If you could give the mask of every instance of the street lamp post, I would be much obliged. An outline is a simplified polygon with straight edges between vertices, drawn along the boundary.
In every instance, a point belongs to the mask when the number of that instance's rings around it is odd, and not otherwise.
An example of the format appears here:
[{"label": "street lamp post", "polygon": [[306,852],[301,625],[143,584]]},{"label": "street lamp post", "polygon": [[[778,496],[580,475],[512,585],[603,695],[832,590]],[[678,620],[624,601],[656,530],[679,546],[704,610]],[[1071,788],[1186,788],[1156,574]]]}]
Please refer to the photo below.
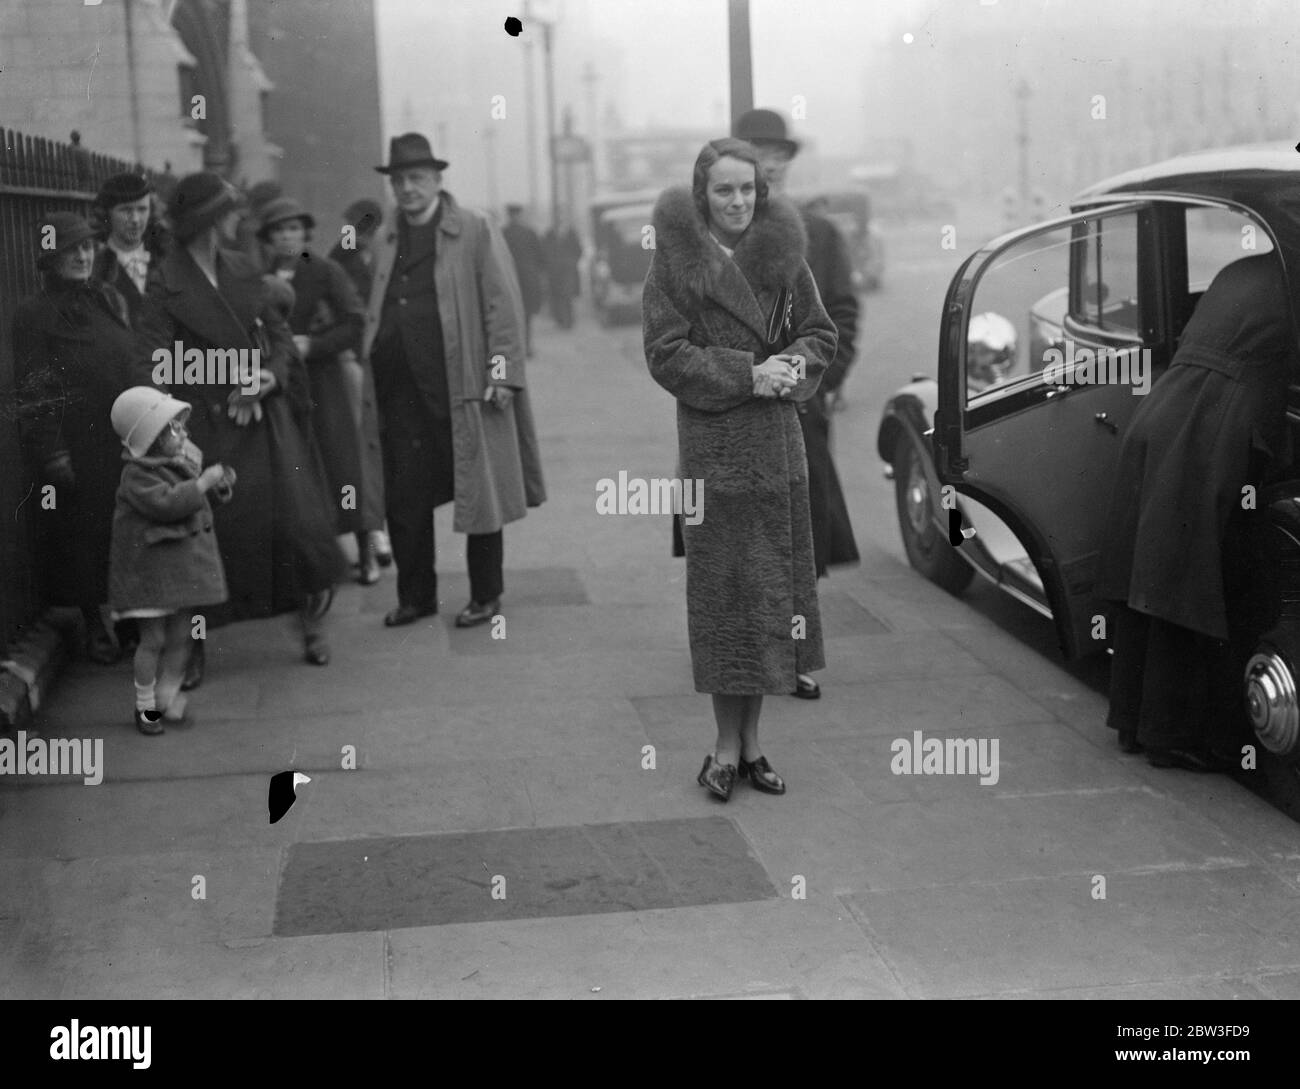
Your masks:
[{"label": "street lamp post", "polygon": [[551,221],[553,226],[558,223],[560,199],[558,188],[558,167],[555,150],[555,136],[556,132],[555,117],[554,74],[552,43],[552,22],[543,22],[543,39],[546,91],[546,129],[551,197]]},{"label": "street lamp post", "polygon": [[749,0],[728,0],[728,14],[730,53],[730,96],[731,118],[733,125],[741,115],[753,109],[753,85],[749,9]]}]

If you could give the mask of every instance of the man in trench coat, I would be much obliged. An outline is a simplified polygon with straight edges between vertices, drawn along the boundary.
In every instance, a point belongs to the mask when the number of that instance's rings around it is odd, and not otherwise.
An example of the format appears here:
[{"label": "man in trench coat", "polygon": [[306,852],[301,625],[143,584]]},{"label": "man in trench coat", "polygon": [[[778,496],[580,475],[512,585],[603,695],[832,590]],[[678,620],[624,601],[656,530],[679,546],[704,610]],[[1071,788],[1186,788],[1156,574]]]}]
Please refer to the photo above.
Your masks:
[{"label": "man in trench coat", "polygon": [[376,238],[371,291],[362,348],[374,376],[384,453],[386,512],[398,574],[398,607],[384,616],[387,627],[409,624],[438,610],[432,510],[454,499],[454,529],[466,533],[471,600],[455,619],[460,628],[482,623],[497,615],[503,587],[503,527],[546,499],[539,454],[524,375],[523,306],[509,251],[499,231],[483,215],[462,207],[440,184],[448,162],[435,158],[426,137],[412,132],[392,139],[388,164],[375,169],[389,176],[399,211],[396,221]]}]

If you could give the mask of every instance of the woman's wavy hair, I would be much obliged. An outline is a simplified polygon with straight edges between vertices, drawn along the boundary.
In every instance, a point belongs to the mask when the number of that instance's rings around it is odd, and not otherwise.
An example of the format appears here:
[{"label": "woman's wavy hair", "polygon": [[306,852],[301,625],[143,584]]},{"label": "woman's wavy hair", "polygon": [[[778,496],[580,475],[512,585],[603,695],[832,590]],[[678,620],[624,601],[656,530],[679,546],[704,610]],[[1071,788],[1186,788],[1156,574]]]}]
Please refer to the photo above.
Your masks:
[{"label": "woman's wavy hair", "polygon": [[755,149],[748,141],[733,137],[711,140],[703,146],[694,164],[692,183],[692,196],[697,211],[706,224],[710,221],[707,189],[710,169],[722,158],[731,157],[750,164],[754,166],[756,191],[755,217],[762,213],[766,206],[769,196],[769,188]]}]

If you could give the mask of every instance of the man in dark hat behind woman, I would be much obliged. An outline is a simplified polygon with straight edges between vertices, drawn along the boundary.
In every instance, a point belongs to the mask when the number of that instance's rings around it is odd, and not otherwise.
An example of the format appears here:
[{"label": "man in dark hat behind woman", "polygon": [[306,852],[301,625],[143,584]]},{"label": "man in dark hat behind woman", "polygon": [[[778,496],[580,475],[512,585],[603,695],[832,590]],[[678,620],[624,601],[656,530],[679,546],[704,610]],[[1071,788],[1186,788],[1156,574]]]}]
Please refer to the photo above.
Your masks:
[{"label": "man in dark hat behind woman", "polygon": [[79,606],[87,623],[87,654],[93,660],[107,665],[119,659],[119,650],[108,633],[100,608],[108,599],[108,567],[115,496],[121,468],[120,449],[109,418],[113,402],[124,389],[149,382],[149,351],[131,327],[127,304],[117,291],[94,276],[95,230],[81,215],[56,211],[41,223],[36,243],[44,247],[36,264],[43,277],[41,289],[18,306],[13,321],[15,384],[21,431],[35,482],[54,488],[34,503],[48,595],[52,603]]},{"label": "man in dark hat behind woman", "polygon": [[449,164],[435,157],[426,137],[412,132],[392,139],[388,163],[375,169],[389,177],[399,209],[399,221],[376,241],[374,282],[368,306],[362,356],[372,365],[384,438],[385,486],[388,525],[398,569],[398,607],[385,616],[386,626],[406,625],[437,611],[433,508],[455,500],[454,529],[466,533],[471,599],[455,620],[462,627],[488,622],[497,612],[503,588],[503,527],[546,498],[524,374],[523,305],[508,249],[499,231],[481,214],[465,208],[442,188],[442,172]]},{"label": "man in dark hat behind woman", "polygon": [[[223,375],[202,375],[203,381],[169,382],[170,393],[194,406],[188,425],[191,436],[210,462],[220,462],[236,470],[240,482],[232,500],[216,511],[215,526],[231,597],[226,605],[205,611],[208,626],[299,610],[307,662],[326,665],[330,654],[322,624],[344,561],[334,539],[331,511],[317,467],[287,401],[297,383],[292,372],[301,368],[288,325],[272,303],[260,268],[243,254],[218,245],[240,208],[239,192],[213,172],[188,175],[178,183],[170,213],[176,243],[151,274],[147,290],[159,318],[150,335],[154,346],[172,351],[179,340],[183,350],[260,352],[260,364],[251,384],[211,381]],[[202,668],[190,668],[186,681],[192,688]],[[202,662],[202,641],[197,642],[197,661]]]},{"label": "man in dark hat behind woman", "polygon": [[[854,360],[860,304],[852,283],[852,264],[847,245],[837,227],[824,216],[804,210],[802,217],[808,240],[805,255],[826,310],[838,333],[837,351],[814,396],[798,406],[808,463],[810,500],[816,569],[819,579],[833,566],[860,561],[843,493],[831,453],[829,416],[825,397],[839,388]],[[783,116],[770,109],[753,109],[736,120],[733,135],[749,142],[756,149],[768,185],[778,197],[786,194],[786,171],[799,149],[799,143],[789,137]],[[812,700],[820,696],[820,688],[811,677],[800,675],[795,695]]]}]

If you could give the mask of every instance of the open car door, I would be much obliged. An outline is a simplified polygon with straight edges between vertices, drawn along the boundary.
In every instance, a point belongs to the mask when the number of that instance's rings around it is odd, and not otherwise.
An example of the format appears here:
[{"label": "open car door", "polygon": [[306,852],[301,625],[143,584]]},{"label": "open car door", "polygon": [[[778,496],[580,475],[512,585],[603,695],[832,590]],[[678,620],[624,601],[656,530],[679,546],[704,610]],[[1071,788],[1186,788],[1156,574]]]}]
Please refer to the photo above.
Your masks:
[{"label": "open car door", "polygon": [[[1155,220],[1148,203],[1135,201],[1101,207],[998,238],[968,260],[948,290],[940,339],[939,400],[934,441],[938,478],[991,509],[1016,533],[1032,562],[1051,608],[1064,652],[1072,658],[1103,649],[1094,619],[1102,610],[1094,596],[1115,464],[1123,435],[1141,399],[1170,361],[1154,260]],[[969,343],[970,323],[979,314],[977,341],[990,329],[1002,331],[993,346]],[[1006,583],[1037,581],[1024,572],[1003,571]]]}]

